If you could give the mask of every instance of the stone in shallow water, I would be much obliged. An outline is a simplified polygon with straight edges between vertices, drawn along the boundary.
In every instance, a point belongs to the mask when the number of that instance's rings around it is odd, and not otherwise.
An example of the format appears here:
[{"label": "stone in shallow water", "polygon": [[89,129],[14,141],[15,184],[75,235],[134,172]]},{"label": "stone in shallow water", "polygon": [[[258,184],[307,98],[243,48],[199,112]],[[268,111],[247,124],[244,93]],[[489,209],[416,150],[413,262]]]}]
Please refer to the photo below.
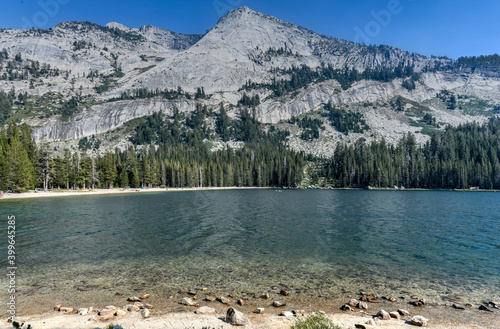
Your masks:
[{"label": "stone in shallow water", "polygon": [[246,301],[242,299],[239,299],[238,302],[239,305],[244,306],[246,303]]},{"label": "stone in shallow water", "polygon": [[270,296],[269,295],[267,292],[268,291],[264,291],[261,296],[262,299],[269,299]]},{"label": "stone in shallow water", "polygon": [[281,301],[274,301],[272,305],[275,307],[281,307],[286,306],[286,303]]},{"label": "stone in shallow water", "polygon": [[199,308],[194,312],[197,314],[211,314],[215,313],[215,309],[211,308],[207,306],[204,306]]},{"label": "stone in shallow water", "polygon": [[360,310],[361,309],[367,310],[368,308],[368,304],[366,302],[360,301],[357,306]]},{"label": "stone in shallow water", "polygon": [[222,296],[217,299],[223,304],[228,305],[229,305],[230,301],[228,298]]},{"label": "stone in shallow water", "polygon": [[89,312],[88,313],[88,308],[79,308],[77,312],[78,314],[83,316],[88,314]]},{"label": "stone in shallow water", "polygon": [[453,304],[452,307],[456,309],[463,310],[465,310],[465,307],[461,306],[463,305],[457,304]]},{"label": "stone in shallow water", "polygon": [[410,319],[410,324],[417,326],[424,327],[426,327],[428,324],[429,320],[422,316],[418,315],[413,317]]},{"label": "stone in shallow water", "polygon": [[115,306],[111,305],[107,306],[103,309],[100,311],[98,315],[104,317],[110,314],[114,315],[116,312],[117,308]]},{"label": "stone in shallow water", "polygon": [[239,326],[243,326],[248,324],[249,322],[248,318],[241,312],[232,307],[230,308],[229,308],[226,314],[226,322],[230,323],[232,325]]},{"label": "stone in shallow water", "polygon": [[197,303],[190,298],[186,297],[185,297],[181,300],[181,304],[189,306],[200,306]]},{"label": "stone in shallow water", "polygon": [[480,305],[479,308],[479,310],[490,312],[492,312],[489,308],[483,305]]},{"label": "stone in shallow water", "polygon": [[140,308],[135,305],[132,305],[128,304],[130,305],[126,305],[122,308],[126,311],[131,312],[139,312],[140,310]]},{"label": "stone in shallow water", "polygon": [[255,310],[254,309],[254,313],[259,314],[264,313],[265,309],[265,308],[260,307],[258,308]]},{"label": "stone in shallow water", "polygon": [[140,297],[141,301],[142,299],[146,299],[152,296],[150,294],[146,294]]},{"label": "stone in shallow water", "polygon": [[211,296],[207,296],[206,295],[205,300],[211,302],[216,300],[216,297]]},{"label": "stone in shallow water", "polygon": [[188,295],[192,295],[193,296],[197,294],[197,291],[193,290],[189,290],[191,291],[188,291]]},{"label": "stone in shallow water", "polygon": [[280,292],[281,295],[288,296],[290,295],[290,291],[284,290],[282,289]]},{"label": "stone in shallow water", "polygon": [[125,310],[121,309],[117,309],[116,312],[116,316],[123,316],[127,314],[127,312]]}]

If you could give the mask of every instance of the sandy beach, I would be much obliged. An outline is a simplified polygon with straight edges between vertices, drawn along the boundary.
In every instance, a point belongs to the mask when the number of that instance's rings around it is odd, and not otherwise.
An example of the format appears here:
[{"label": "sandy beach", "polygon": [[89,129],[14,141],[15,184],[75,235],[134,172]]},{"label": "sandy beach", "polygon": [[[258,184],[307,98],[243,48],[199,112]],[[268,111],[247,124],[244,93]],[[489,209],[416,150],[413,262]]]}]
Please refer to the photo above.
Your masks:
[{"label": "sandy beach", "polygon": [[[82,316],[77,314],[62,314],[58,312],[16,318],[21,323],[31,324],[33,329],[53,329],[57,328],[66,329],[93,329],[104,328],[111,324],[120,326],[124,329],[150,329],[154,328],[179,329],[200,329],[204,328],[225,329],[234,327],[225,321],[225,312],[219,310],[216,314],[200,315],[191,312],[157,313],[153,310],[150,318],[143,318],[139,313],[133,312],[108,320],[102,320],[95,314]],[[362,324],[369,328],[383,328],[387,329],[410,328],[418,328],[409,323],[410,316],[399,319],[392,319],[380,322],[375,326],[365,325],[372,317],[366,313],[356,312],[347,312],[336,314],[327,314],[328,318],[343,329],[354,329],[358,325]],[[256,329],[287,329],[298,320],[294,316],[288,317],[276,315],[275,310],[269,310],[270,314],[247,314],[250,323],[243,328]],[[491,324],[454,324],[452,318],[447,322],[430,320],[428,328],[445,329],[495,329],[500,328],[500,321],[497,316],[495,321],[493,316]],[[1,328],[12,328],[7,322],[3,321]]]},{"label": "sandy beach", "polygon": [[5,193],[0,197],[0,201],[5,200],[23,199],[32,198],[60,197],[69,196],[78,196],[101,195],[121,194],[140,193],[161,192],[198,191],[221,190],[250,189],[267,189],[267,187],[259,188],[261,187],[194,187],[192,188],[140,188],[132,189],[134,188],[125,189],[121,188],[107,189],[79,190],[65,190],[43,191],[20,193]]}]

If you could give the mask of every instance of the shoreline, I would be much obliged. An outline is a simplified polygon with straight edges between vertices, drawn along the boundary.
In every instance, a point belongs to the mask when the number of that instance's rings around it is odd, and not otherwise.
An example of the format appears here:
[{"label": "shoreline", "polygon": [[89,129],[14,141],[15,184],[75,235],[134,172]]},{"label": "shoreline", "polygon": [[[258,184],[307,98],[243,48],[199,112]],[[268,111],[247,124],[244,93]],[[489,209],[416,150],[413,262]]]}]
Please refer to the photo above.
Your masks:
[{"label": "shoreline", "polygon": [[106,195],[141,193],[162,192],[200,191],[223,190],[261,189],[272,189],[272,187],[194,187],[192,188],[150,188],[124,189],[120,188],[106,189],[82,190],[78,191],[74,190],[46,191],[18,193],[5,193],[0,198],[0,202],[4,200],[29,199],[34,198],[59,197],[70,196],[83,196]]},{"label": "shoreline", "polygon": [[[140,312],[130,311],[123,315],[116,315],[106,319],[98,315],[96,310],[89,314],[81,315],[75,313],[69,314],[55,311],[32,315],[16,316],[15,321],[28,324],[37,329],[68,328],[94,329],[106,328],[111,324],[120,326],[124,329],[177,328],[187,329],[194,328],[232,328],[235,327],[225,321],[226,313],[230,306],[221,304],[217,301],[211,302],[197,301],[200,307],[205,306],[212,308],[213,313],[207,314],[196,314],[197,307],[182,306],[168,311],[152,309],[148,317],[144,318]],[[445,329],[495,329],[500,328],[500,318],[497,313],[477,313],[470,309],[464,310],[457,310],[447,307],[448,313],[438,318],[433,316],[446,311],[437,307],[430,306],[426,309],[422,308],[418,309],[411,307],[405,308],[411,313],[398,319],[380,320],[378,326],[388,329],[409,328],[417,328],[408,321],[414,316],[422,315],[429,320],[428,328]],[[303,315],[299,312],[292,316],[280,316],[281,311],[292,311],[286,307],[279,307],[266,306],[263,314],[256,314],[244,306],[235,305],[234,308],[243,312],[249,320],[249,324],[242,328],[261,329],[267,328],[280,329],[288,329],[299,319],[304,319],[314,311],[306,310]],[[371,310],[361,310],[329,312],[325,316],[343,329],[353,329],[360,325],[366,325],[366,328],[376,328],[365,324],[374,318],[379,309],[384,309],[388,312],[395,311],[391,308],[370,305]],[[0,328],[13,328],[5,317]],[[468,320],[457,320],[453,314],[459,314]]]},{"label": "shoreline", "polygon": [[[277,187],[234,187],[208,187],[164,188],[133,188],[125,189],[121,188],[105,189],[67,190],[44,191],[17,193],[3,193],[0,197],[0,201],[5,200],[29,199],[38,198],[73,196],[106,195],[126,194],[137,193],[166,192],[197,191],[209,191],[232,190],[270,190],[274,189],[281,190],[287,190],[287,188]],[[499,192],[499,190],[469,189],[443,189],[397,188],[350,188],[328,187],[313,187],[309,188],[288,188],[291,190],[354,190],[381,191],[438,191],[461,192]]]}]

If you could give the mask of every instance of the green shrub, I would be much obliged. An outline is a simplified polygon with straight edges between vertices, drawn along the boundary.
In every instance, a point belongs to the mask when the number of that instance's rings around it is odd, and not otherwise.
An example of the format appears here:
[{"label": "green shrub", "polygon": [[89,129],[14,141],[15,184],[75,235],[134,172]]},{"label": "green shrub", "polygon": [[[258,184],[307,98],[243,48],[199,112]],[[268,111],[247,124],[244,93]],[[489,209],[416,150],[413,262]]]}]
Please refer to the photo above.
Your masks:
[{"label": "green shrub", "polygon": [[289,328],[294,329],[342,329],[340,326],[336,325],[329,319],[324,315],[320,313],[316,312],[316,314],[308,317],[304,319],[299,319]]}]

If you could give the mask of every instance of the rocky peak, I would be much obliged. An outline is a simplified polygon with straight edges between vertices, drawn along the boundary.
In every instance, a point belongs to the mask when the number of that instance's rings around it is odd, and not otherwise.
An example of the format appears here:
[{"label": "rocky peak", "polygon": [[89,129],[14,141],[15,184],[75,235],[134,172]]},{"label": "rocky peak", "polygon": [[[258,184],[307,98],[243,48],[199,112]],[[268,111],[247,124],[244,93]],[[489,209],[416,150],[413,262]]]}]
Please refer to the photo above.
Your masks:
[{"label": "rocky peak", "polygon": [[114,28],[124,31],[128,32],[132,29],[122,24],[115,22],[111,22],[107,24],[106,23],[106,27],[110,28]]}]

